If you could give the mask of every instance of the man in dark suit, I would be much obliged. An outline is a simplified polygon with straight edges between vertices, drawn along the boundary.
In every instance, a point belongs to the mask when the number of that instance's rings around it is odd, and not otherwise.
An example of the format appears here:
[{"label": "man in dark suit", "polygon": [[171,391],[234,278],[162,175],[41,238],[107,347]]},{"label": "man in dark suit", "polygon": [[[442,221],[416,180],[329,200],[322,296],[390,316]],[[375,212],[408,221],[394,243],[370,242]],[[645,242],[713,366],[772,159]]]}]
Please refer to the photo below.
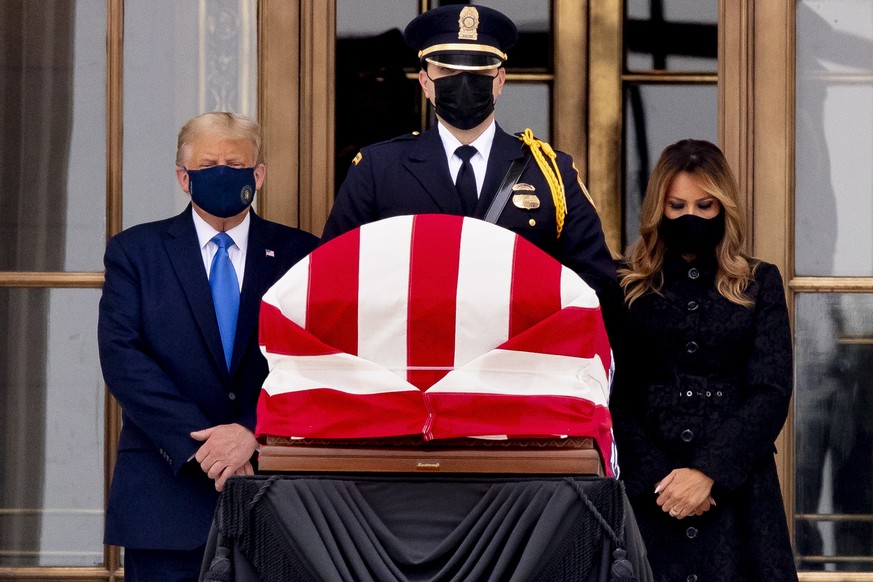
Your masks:
[{"label": "man in dark suit", "polygon": [[405,31],[406,42],[419,52],[421,67],[419,80],[425,95],[434,106],[438,124],[421,134],[411,134],[364,148],[353,161],[324,229],[323,242],[365,223],[401,214],[442,213],[484,218],[514,160],[525,165],[504,206],[496,211],[496,223],[526,238],[576,272],[599,294],[606,318],[621,302],[613,260],[607,247],[597,212],[581,183],[571,158],[528,135],[521,139],[504,132],[494,121],[494,105],[504,88],[506,52],[516,41],[518,32],[513,22],[500,12],[483,6],[450,5],[427,11],[410,22]]},{"label": "man in dark suit", "polygon": [[260,128],[255,121],[240,114],[208,113],[190,120],[179,133],[176,176],[182,189],[191,195],[192,203],[177,217],[133,227],[110,239],[105,254],[105,281],[99,312],[98,337],[103,378],[122,407],[123,423],[106,515],[105,543],[125,547],[125,580],[197,580],[218,494],[229,476],[254,474],[251,461],[257,445],[253,433],[257,398],[268,369],[258,345],[257,323],[262,295],[289,268],[314,248],[318,239],[307,233],[261,219],[249,207],[266,174],[260,159]]}]

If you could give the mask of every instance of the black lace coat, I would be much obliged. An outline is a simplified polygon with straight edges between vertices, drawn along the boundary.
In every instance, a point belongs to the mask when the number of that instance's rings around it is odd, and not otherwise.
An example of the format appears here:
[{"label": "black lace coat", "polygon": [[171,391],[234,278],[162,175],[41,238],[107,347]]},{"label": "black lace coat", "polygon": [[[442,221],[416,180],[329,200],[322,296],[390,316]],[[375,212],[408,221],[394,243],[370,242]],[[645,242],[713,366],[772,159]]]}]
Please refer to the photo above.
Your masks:
[{"label": "black lace coat", "polygon": [[[775,463],[775,440],[786,418],[792,390],[792,353],[789,324],[781,277],[775,265],[759,262],[748,295],[756,301],[753,308],[745,308],[725,300],[714,288],[715,258],[687,263],[681,257],[666,255],[663,295],[650,293],[634,302],[627,315],[625,342],[617,356],[617,373],[612,405],[619,464],[646,546],[656,581],[768,581],[797,580]],[[717,505],[702,516],[677,520],[664,513],[656,503],[655,484],[675,468],[696,467],[715,481],[712,493]]]}]

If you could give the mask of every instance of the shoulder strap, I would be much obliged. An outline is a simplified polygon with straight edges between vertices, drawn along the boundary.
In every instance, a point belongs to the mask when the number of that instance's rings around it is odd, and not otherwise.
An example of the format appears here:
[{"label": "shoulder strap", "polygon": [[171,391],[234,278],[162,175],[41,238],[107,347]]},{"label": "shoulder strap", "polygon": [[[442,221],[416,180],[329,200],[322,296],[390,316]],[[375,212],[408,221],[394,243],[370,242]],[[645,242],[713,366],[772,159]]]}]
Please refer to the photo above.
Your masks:
[{"label": "shoulder strap", "polygon": [[514,160],[508,169],[494,198],[489,206],[484,218],[485,221],[495,224],[505,207],[513,188],[520,178],[524,170],[532,157],[530,149],[526,149],[523,157]]}]

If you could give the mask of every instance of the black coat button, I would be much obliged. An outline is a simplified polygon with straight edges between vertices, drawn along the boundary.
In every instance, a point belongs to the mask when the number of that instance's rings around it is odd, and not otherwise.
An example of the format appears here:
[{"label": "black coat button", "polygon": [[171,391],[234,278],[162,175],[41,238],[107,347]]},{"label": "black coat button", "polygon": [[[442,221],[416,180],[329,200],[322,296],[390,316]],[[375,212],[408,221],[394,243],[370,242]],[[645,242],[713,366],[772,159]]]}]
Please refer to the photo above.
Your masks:
[{"label": "black coat button", "polygon": [[693,527],[689,527],[686,531],[686,535],[688,539],[694,539],[698,536],[698,532],[697,528]]},{"label": "black coat button", "polygon": [[697,352],[699,348],[698,344],[694,341],[691,341],[686,344],[686,352],[689,354],[693,354]]},{"label": "black coat button", "polygon": [[688,311],[696,311],[699,307],[699,303],[693,300],[692,300],[687,303],[687,307]]},{"label": "black coat button", "polygon": [[695,280],[699,278],[700,274],[699,270],[696,268],[692,267],[688,272],[688,277],[693,280]]},{"label": "black coat button", "polygon": [[234,400],[236,399],[236,394],[233,392],[229,392],[228,394],[228,398],[233,401]]},{"label": "black coat button", "polygon": [[690,443],[693,440],[694,436],[694,432],[689,429],[685,429],[680,433],[680,437],[682,441],[686,443]]},{"label": "black coat button", "polygon": [[686,577],[686,582],[698,582],[698,576],[695,574],[691,574]]}]

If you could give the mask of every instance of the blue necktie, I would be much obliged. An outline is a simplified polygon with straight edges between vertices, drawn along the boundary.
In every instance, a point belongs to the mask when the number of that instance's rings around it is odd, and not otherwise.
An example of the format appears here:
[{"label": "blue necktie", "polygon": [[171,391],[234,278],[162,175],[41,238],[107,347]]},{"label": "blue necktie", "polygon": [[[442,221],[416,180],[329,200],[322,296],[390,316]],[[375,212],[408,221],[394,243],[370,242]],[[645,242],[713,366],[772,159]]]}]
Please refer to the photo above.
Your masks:
[{"label": "blue necktie", "polygon": [[465,216],[472,216],[477,205],[478,199],[476,180],[474,171],[472,166],[470,160],[477,152],[476,148],[470,145],[462,145],[455,150],[455,154],[462,160],[462,164],[458,173],[456,181],[456,189],[460,197]]},{"label": "blue necktie", "polygon": [[216,315],[228,369],[230,369],[238,317],[240,298],[238,279],[235,270],[228,253],[228,248],[235,243],[227,233],[221,232],[211,239],[218,247],[211,264],[209,279]]}]

